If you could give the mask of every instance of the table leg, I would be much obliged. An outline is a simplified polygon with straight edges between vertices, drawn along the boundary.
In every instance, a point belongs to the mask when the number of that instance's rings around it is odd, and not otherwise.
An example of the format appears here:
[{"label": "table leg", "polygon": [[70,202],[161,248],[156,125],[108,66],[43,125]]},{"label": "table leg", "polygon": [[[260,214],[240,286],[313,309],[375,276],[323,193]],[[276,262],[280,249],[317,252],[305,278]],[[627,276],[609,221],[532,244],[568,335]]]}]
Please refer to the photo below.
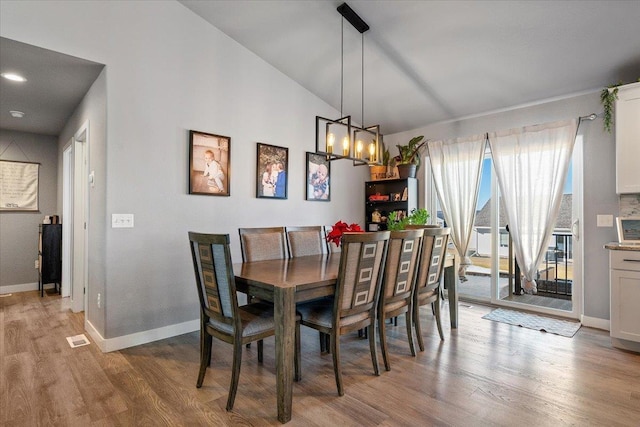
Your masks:
[{"label": "table leg", "polygon": [[459,279],[458,274],[458,267],[457,256],[453,264],[453,265],[445,267],[444,275],[444,279],[448,294],[450,313],[451,328],[458,328],[458,283]]},{"label": "table leg", "polygon": [[294,370],[295,323],[295,311],[294,290],[290,288],[274,288],[274,297],[275,335],[277,395],[278,419],[282,424],[290,421],[292,414],[292,394]]}]

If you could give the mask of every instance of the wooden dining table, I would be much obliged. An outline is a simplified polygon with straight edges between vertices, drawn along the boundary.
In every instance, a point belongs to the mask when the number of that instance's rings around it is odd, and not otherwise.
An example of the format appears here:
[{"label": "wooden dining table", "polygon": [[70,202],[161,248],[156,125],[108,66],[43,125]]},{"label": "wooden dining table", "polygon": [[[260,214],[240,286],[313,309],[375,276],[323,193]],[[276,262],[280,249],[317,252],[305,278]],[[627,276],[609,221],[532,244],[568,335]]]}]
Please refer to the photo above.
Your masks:
[{"label": "wooden dining table", "polygon": [[[274,302],[275,336],[278,420],[282,423],[290,421],[292,414],[292,396],[294,369],[296,303],[334,294],[340,260],[340,253],[335,253],[274,260],[248,262],[233,264],[237,290],[261,299]],[[458,303],[457,286],[458,282],[457,261],[455,255],[451,254],[445,260],[444,279],[448,292],[452,328],[457,328],[457,307]]]}]

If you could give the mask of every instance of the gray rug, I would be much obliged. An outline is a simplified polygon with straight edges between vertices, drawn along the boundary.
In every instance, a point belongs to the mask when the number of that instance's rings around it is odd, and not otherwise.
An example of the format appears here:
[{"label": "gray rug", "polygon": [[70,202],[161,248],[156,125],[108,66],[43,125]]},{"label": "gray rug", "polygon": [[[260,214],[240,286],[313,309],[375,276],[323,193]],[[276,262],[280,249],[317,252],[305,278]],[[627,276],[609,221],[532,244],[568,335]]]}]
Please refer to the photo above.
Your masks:
[{"label": "gray rug", "polygon": [[482,317],[485,319],[509,324],[559,335],[572,338],[581,326],[581,323],[574,321],[570,321],[547,317],[540,316],[533,314],[499,308]]}]

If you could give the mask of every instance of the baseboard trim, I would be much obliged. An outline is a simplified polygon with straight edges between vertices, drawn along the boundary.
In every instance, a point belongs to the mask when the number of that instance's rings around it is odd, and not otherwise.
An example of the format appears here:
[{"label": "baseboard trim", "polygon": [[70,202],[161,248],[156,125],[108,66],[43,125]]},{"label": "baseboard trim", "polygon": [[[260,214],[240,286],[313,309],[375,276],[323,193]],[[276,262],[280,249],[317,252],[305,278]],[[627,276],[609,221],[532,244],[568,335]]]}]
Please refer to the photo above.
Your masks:
[{"label": "baseboard trim", "polygon": [[111,352],[168,338],[175,336],[193,332],[200,330],[200,319],[194,320],[136,333],[113,338],[103,338],[99,332],[87,321],[87,331],[94,340],[102,352]]},{"label": "baseboard trim", "polygon": [[[10,285],[0,286],[0,294],[5,294],[23,292],[38,290],[38,281],[33,283],[29,283]],[[56,285],[52,283],[45,285],[45,289],[53,288]]]},{"label": "baseboard trim", "polygon": [[610,320],[586,316],[582,315],[581,320],[582,325],[585,326],[608,331],[610,330]]},{"label": "baseboard trim", "polygon": [[[85,323],[85,329],[89,334],[95,343],[102,352],[106,352],[105,347],[105,340],[102,336],[93,325],[90,321],[86,320]],[[86,311],[85,314],[86,317]]]}]

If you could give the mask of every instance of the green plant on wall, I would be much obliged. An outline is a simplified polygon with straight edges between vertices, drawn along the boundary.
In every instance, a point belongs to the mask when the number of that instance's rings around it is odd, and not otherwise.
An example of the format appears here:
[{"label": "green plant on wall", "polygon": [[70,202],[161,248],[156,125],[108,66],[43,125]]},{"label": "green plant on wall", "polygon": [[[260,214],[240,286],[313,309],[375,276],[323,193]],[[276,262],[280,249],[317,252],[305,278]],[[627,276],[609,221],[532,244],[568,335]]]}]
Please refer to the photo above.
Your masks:
[{"label": "green plant on wall", "polygon": [[[611,127],[613,123],[613,109],[615,102],[618,98],[618,87],[624,84],[621,81],[617,84],[611,85],[601,91],[600,99],[603,106],[604,112],[603,123],[605,131],[611,133]],[[640,78],[638,78],[637,82],[640,82]]]}]

